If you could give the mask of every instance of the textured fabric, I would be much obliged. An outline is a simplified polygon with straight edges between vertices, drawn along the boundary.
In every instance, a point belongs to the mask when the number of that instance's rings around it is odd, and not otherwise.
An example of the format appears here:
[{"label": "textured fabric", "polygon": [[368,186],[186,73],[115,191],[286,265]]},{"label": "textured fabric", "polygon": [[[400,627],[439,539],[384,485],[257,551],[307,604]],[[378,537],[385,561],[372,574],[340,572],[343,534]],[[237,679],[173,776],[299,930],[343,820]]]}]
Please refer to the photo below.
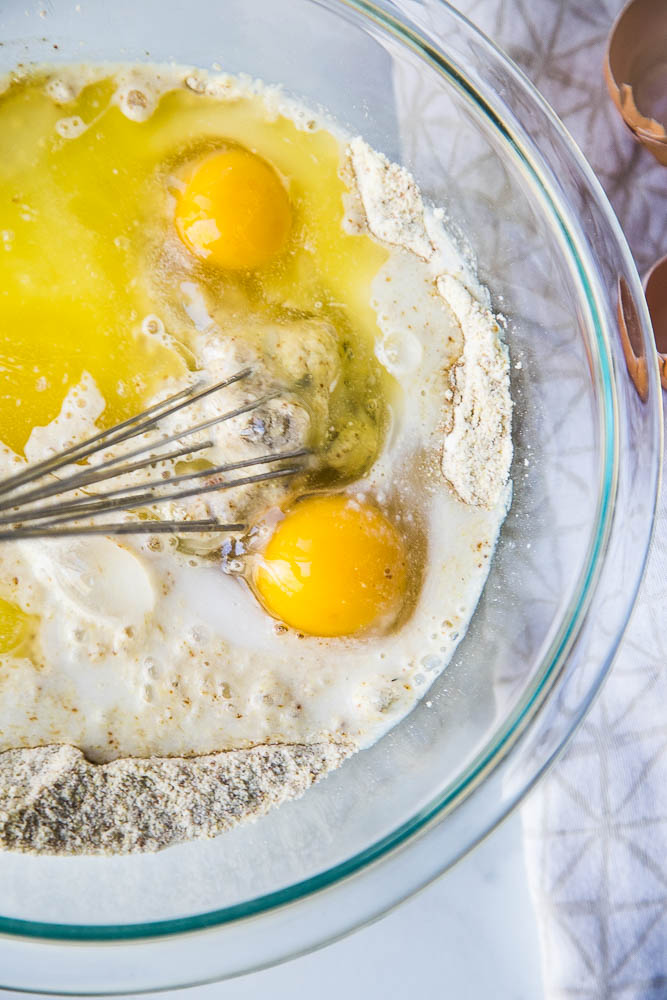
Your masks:
[{"label": "textured fabric", "polygon": [[[604,690],[561,761],[523,806],[526,860],[540,937],[545,996],[549,1000],[667,1000],[667,632],[662,619],[667,593],[667,503],[663,502],[647,577],[629,631]],[[459,8],[518,63],[563,119],[599,177],[625,231],[641,273],[667,251],[667,170],[633,140],[609,99],[602,71],[606,37],[623,0],[459,0]],[[502,253],[513,244],[503,236],[507,211],[520,212],[502,167],[482,141],[477,148],[468,128],[464,144],[458,140],[456,113],[442,97],[434,99],[417,67],[408,66],[394,75],[403,148],[426,190],[436,195],[445,177],[449,204],[456,201],[461,177],[465,175],[472,233],[480,220],[479,238]],[[442,20],[439,0],[403,0],[410,15],[436,33]],[[539,267],[528,254],[522,263],[521,280],[527,288],[544,290]],[[545,322],[553,326],[559,305],[544,293]],[[499,217],[486,211],[487,200],[504,203]],[[517,214],[512,224],[522,236],[530,230]],[[570,493],[578,477],[570,477]]]},{"label": "textured fabric", "polygon": [[[527,863],[539,925],[547,1000],[664,1000],[667,996],[667,630],[663,619],[667,595],[667,503],[663,497],[647,576],[627,636],[603,692],[561,761],[523,807]],[[458,7],[518,63],[560,115],[598,175],[624,229],[641,273],[667,250],[667,170],[632,140],[609,99],[601,71],[607,33],[622,4],[615,0],[462,0]]]}]

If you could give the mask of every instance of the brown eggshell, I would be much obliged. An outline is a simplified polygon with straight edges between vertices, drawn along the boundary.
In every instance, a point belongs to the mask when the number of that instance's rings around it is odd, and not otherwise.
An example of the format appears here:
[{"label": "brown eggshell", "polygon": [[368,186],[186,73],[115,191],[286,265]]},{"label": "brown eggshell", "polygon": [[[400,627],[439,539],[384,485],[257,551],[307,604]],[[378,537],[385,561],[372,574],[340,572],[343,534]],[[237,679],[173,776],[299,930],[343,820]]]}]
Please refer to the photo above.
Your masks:
[{"label": "brown eggshell", "polygon": [[659,361],[663,388],[667,389],[667,256],[656,262],[645,276],[644,281],[645,295],[651,318]]},{"label": "brown eggshell", "polygon": [[636,138],[646,146],[661,164],[667,164],[667,0],[632,0],[622,11],[612,27],[608,42],[604,68],[607,85],[613,101]]},{"label": "brown eggshell", "polygon": [[629,374],[641,399],[644,403],[648,398],[648,370],[644,346],[641,334],[641,326],[636,306],[626,279],[622,275],[618,282],[617,314],[620,338]]}]

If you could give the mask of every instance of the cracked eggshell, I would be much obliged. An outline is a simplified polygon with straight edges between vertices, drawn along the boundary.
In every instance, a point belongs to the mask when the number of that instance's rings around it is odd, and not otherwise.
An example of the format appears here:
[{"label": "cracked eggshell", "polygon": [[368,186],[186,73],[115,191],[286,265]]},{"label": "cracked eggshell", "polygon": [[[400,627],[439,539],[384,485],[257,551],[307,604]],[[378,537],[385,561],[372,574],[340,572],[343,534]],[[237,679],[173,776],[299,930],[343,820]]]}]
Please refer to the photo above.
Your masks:
[{"label": "cracked eggshell", "polygon": [[613,101],[632,133],[655,157],[663,166],[667,164],[667,4],[662,0],[632,0],[622,11],[613,26],[609,36],[604,67],[606,82]]},{"label": "cracked eggshell", "polygon": [[651,318],[658,357],[662,384],[663,388],[667,389],[667,255],[656,262],[647,273],[644,278],[645,295]]}]

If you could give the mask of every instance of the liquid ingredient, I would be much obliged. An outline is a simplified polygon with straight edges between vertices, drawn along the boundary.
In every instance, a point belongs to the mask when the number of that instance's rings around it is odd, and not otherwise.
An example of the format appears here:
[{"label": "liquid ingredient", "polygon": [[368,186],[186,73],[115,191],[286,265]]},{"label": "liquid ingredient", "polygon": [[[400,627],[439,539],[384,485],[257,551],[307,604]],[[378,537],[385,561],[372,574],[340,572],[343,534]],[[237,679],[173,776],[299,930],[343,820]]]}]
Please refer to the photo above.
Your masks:
[{"label": "liquid ingredient", "polygon": [[187,178],[184,191],[177,198],[176,221],[179,233],[187,246],[199,257],[222,268],[239,269],[252,269],[267,263],[282,250],[289,230],[291,213],[287,191],[270,165],[256,156],[241,149],[231,149],[220,153],[212,154],[196,164]]},{"label": "liquid ingredient", "polygon": [[367,504],[362,504],[344,495],[309,497],[297,503],[276,528],[263,554],[257,560],[253,582],[263,604],[272,615],[299,631],[318,636],[339,636],[352,635],[373,625],[389,628],[400,610],[406,587],[407,554],[399,532],[379,510]]},{"label": "liquid ingredient", "polygon": [[[340,142],[324,129],[305,130],[283,115],[268,116],[263,96],[249,91],[233,100],[221,100],[185,87],[176,72],[152,114],[132,117],[155,81],[165,83],[159,72],[144,70],[145,86],[131,101],[108,72],[96,76],[84,67],[61,80],[45,72],[19,78],[0,96],[0,133],[4,138],[0,174],[0,439],[20,453],[33,427],[45,425],[58,414],[65,393],[88,371],[107,403],[99,423],[108,426],[137,412],[170,379],[180,377],[191,364],[196,325],[191,290],[211,309],[205,322],[256,328],[258,315],[270,320],[316,316],[335,330],[343,375],[332,394],[329,438],[321,444],[326,448],[351,420],[373,435],[372,454],[354,461],[356,471],[370,460],[382,442],[383,426],[381,398],[392,396],[394,382],[375,360],[376,316],[368,301],[368,285],[388,254],[366,234],[350,234],[342,228],[344,183],[339,176]],[[191,165],[201,163],[222,147],[223,152],[240,146],[255,153],[233,154],[256,171],[271,164],[265,195],[270,198],[277,174],[288,179],[291,220],[288,238],[284,205],[275,215],[266,247],[273,252],[286,237],[285,249],[255,272],[222,270],[185,251],[173,221]],[[244,181],[236,170],[237,198]]]}]

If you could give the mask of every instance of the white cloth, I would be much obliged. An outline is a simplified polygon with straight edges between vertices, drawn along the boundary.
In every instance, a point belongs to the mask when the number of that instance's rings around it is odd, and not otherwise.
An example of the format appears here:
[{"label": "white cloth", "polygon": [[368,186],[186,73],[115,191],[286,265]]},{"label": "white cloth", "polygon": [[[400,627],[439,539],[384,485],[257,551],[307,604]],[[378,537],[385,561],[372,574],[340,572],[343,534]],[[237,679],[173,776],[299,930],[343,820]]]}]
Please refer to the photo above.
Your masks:
[{"label": "white cloth", "polygon": [[[557,766],[523,806],[527,866],[540,932],[545,993],[548,1000],[661,1000],[667,999],[667,628],[663,619],[667,596],[667,499],[663,496],[647,577],[621,651],[598,701]],[[599,177],[622,224],[641,273],[667,250],[667,171],[631,139],[609,99],[602,75],[603,54],[609,29],[622,4],[615,0],[463,0],[458,7],[522,67],[565,122]]]},{"label": "white cloth", "polygon": [[[522,807],[526,864],[539,930],[545,997],[554,1000],[667,1000],[667,629],[661,619],[667,596],[667,503],[663,502],[646,581],[627,636],[604,690],[560,762]],[[516,61],[561,116],[601,180],[626,233],[641,273],[667,250],[667,171],[632,139],[609,98],[603,76],[603,58],[608,31],[624,0],[457,0],[461,10]],[[419,72],[408,67],[395,77],[402,139],[422,182],[457,184],[457,171],[469,169],[456,143],[441,142],[443,129],[456,134],[456,121],[443,101],[427,100]],[[405,0],[410,14],[437,33],[441,12],[439,0]],[[487,166],[483,181],[492,191],[495,176],[482,150],[469,149],[471,138],[466,132],[466,148]]]}]

